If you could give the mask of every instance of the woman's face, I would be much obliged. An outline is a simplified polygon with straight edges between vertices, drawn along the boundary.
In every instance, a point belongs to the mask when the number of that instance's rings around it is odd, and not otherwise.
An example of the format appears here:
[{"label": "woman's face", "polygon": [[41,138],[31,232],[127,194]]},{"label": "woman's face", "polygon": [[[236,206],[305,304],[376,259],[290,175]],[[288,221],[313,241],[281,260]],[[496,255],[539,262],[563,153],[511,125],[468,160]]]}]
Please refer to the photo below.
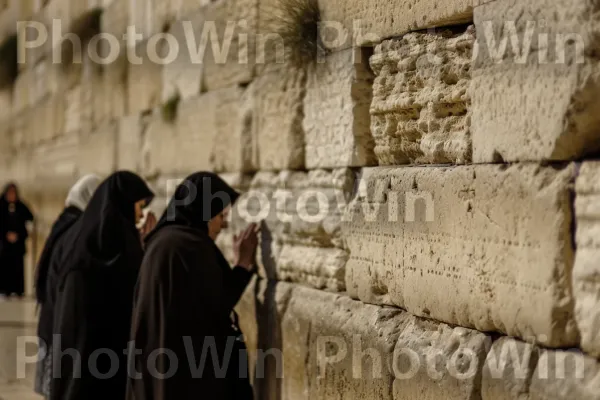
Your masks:
[{"label": "woman's face", "polygon": [[15,203],[17,200],[16,188],[12,187],[12,186],[7,189],[5,197],[7,202],[11,203]]},{"label": "woman's face", "polygon": [[135,221],[136,225],[142,220],[143,216],[144,216],[143,211],[146,206],[146,200],[141,200],[135,203]]},{"label": "woman's face", "polygon": [[223,211],[213,218],[208,222],[208,234],[211,239],[216,240],[220,232],[224,229],[228,227],[228,218],[231,207],[229,206],[223,210]]}]

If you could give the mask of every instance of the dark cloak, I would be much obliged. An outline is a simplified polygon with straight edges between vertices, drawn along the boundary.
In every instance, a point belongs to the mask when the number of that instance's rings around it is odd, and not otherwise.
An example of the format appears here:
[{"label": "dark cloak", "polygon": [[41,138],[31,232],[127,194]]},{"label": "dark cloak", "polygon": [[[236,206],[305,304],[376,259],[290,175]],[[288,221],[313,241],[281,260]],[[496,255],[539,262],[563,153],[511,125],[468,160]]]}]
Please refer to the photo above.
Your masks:
[{"label": "dark cloak", "polygon": [[47,304],[46,284],[52,255],[54,249],[57,244],[59,239],[68,229],[72,227],[83,212],[75,206],[70,206],[65,208],[53,225],[45,244],[38,262],[35,279],[36,298],[38,303],[41,307],[38,328],[38,336],[48,344],[52,336],[52,317],[50,304]]},{"label": "dark cloak", "polygon": [[[247,375],[248,368],[245,347],[233,309],[254,274],[237,265],[233,270],[208,234],[207,222],[240,196],[216,175],[209,173],[197,173],[189,177],[177,188],[174,196],[155,229],[147,239],[147,249],[140,272],[132,321],[132,339],[142,355],[130,356],[130,374],[127,393],[127,400],[179,400],[194,399],[243,400],[252,399],[252,392]],[[194,372],[199,364],[206,338],[212,338],[217,357],[207,349],[203,373],[200,377]],[[148,369],[148,357],[158,349],[169,349],[171,356],[161,355],[149,364],[165,375],[162,379]],[[194,201],[186,201],[191,186],[196,188]],[[213,365],[224,366],[223,361],[229,357],[228,367],[219,372]],[[174,366],[172,356],[176,357],[178,365]]]},{"label": "dark cloak", "polygon": [[[50,390],[52,400],[123,399],[125,392],[127,366],[125,353],[130,329],[133,294],[143,253],[139,234],[135,226],[134,204],[139,200],[152,198],[153,194],[141,178],[130,172],[118,172],[113,174],[98,187],[81,218],[61,238],[52,260],[48,286],[56,287],[53,328],[56,335],[53,341],[53,377]],[[75,349],[80,356],[80,360],[61,353]],[[99,354],[98,349],[105,349]]]},{"label": "dark cloak", "polygon": [[[26,241],[28,237],[28,232],[26,226],[26,222],[33,221],[33,215],[25,203],[20,200],[17,187],[14,183],[10,183],[5,188],[0,199],[0,293],[23,295],[24,291],[24,256],[26,252]],[[17,193],[17,199],[15,203],[9,203],[6,199],[6,192],[12,187]],[[6,237],[8,232],[15,232],[18,236],[18,240],[14,243],[10,243]]]}]

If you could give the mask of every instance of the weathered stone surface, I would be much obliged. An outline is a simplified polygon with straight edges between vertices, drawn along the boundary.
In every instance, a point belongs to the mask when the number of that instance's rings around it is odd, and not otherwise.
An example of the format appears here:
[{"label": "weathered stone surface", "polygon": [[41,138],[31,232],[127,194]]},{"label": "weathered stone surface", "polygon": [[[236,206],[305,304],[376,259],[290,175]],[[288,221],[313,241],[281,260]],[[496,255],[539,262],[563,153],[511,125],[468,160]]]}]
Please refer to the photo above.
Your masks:
[{"label": "weathered stone surface", "polygon": [[448,30],[437,33],[410,33],[399,39],[388,40],[377,46],[370,63],[377,76],[373,88],[373,102],[371,108],[371,130],[375,139],[375,152],[380,165],[393,165],[409,163],[467,163],[471,161],[470,108],[470,95],[468,91],[471,75],[470,71],[472,51],[475,38],[474,29],[470,27],[457,33]]},{"label": "weathered stone surface", "polygon": [[83,109],[84,107],[81,103],[82,96],[81,93],[81,85],[76,85],[65,93],[64,102],[65,107],[64,126],[65,133],[79,132],[82,127]]},{"label": "weathered stone surface", "polygon": [[513,400],[525,400],[529,399],[529,392],[531,380],[538,362],[539,354],[539,349],[531,344],[522,342],[511,338],[503,337],[496,341],[491,348],[487,356],[482,375],[482,385],[481,396],[482,400],[494,400],[498,399]]},{"label": "weathered stone surface", "polygon": [[[475,9],[475,23],[478,34],[478,54],[473,64],[472,99],[472,123],[474,162],[540,160],[572,160],[600,149],[600,138],[597,134],[597,127],[600,122],[600,107],[596,101],[599,85],[600,66],[595,50],[598,46],[597,31],[599,4],[576,0],[558,3],[547,0],[539,2],[521,1],[491,1]],[[520,47],[513,48],[513,39]]]},{"label": "weathered stone surface", "polygon": [[163,57],[164,46],[160,46],[155,50],[148,51],[148,41],[139,44],[135,50],[135,55],[129,54],[128,59],[127,88],[128,104],[127,111],[131,114],[148,111],[153,109],[159,105],[161,101],[162,89],[163,65],[159,64],[155,56]]},{"label": "weathered stone surface", "polygon": [[[188,122],[189,129],[200,129],[213,138],[213,142],[209,160],[212,170],[219,172],[254,172],[257,168],[259,154],[253,129],[255,92],[250,89],[244,89],[240,87],[232,87],[202,94],[203,103],[198,109],[188,111],[195,119]],[[184,118],[183,112],[179,118]],[[196,117],[194,113],[201,114]]]},{"label": "weathered stone surface", "polygon": [[141,34],[144,40],[148,39],[154,35],[163,32],[164,27],[168,24],[170,17],[170,2],[163,0],[119,0],[129,4],[128,17],[129,25],[136,26],[136,32]]},{"label": "weathered stone surface", "polygon": [[[61,181],[69,181],[76,175],[78,168],[80,145],[80,138],[77,132],[60,136],[54,140],[43,143],[37,146],[33,152],[33,158],[36,162],[32,164],[34,170],[33,174],[40,182],[49,180],[54,182]],[[105,146],[110,144],[104,143]]]},{"label": "weathered stone surface", "polygon": [[[471,22],[472,18],[474,0],[452,0],[441,3],[430,0],[413,0],[405,2],[390,2],[386,0],[378,0],[367,2],[352,0],[319,0],[319,7],[321,11],[321,20],[326,22],[325,27],[331,26],[331,28],[322,30],[325,43],[335,49],[347,48],[353,45],[361,45],[377,43],[383,39],[399,36],[408,32],[427,28],[454,25]],[[338,33],[338,24],[341,24],[342,30]]]},{"label": "weathered stone surface", "polygon": [[115,170],[116,164],[116,149],[118,134],[118,125],[114,122],[106,122],[92,132],[80,134],[78,153],[76,158],[77,162],[77,170],[80,175],[95,173],[101,176],[106,176]]},{"label": "weathered stone surface", "polygon": [[118,127],[118,134],[116,146],[117,150],[116,159],[116,169],[123,170],[128,170],[136,172],[141,172],[142,159],[141,154],[141,150],[143,146],[142,137],[145,127],[145,122],[143,118],[138,115],[134,115],[121,118],[117,121]]},{"label": "weathered stone surface", "polygon": [[32,85],[31,78],[31,73],[26,70],[25,71],[21,71],[17,77],[13,87],[13,112],[15,115],[18,114],[27,108],[30,104],[30,88]]},{"label": "weathered stone surface", "polygon": [[568,400],[572,399],[585,400],[600,400],[600,365],[597,360],[586,356],[576,351],[542,351],[537,367],[532,377],[529,400]]},{"label": "weathered stone surface", "polygon": [[282,351],[283,366],[278,370],[283,372],[284,380],[276,380],[276,365],[268,364],[266,379],[254,379],[257,398],[312,399],[346,398],[353,399],[427,399],[450,398],[477,399],[480,392],[480,372],[485,356],[485,335],[477,332],[419,319],[399,310],[360,303],[347,297],[283,283],[260,280],[249,287],[238,306],[238,311],[253,365],[262,366],[262,359],[274,363],[273,357],[259,357],[259,350],[276,349],[272,354]]},{"label": "weathered stone surface", "polygon": [[170,2],[171,11],[174,18],[178,20],[183,20],[191,14],[195,13],[197,11],[202,7],[210,4],[211,0],[175,0]]},{"label": "weathered stone surface", "polygon": [[577,230],[576,234],[577,248],[576,258],[573,276],[573,288],[576,306],[575,315],[582,341],[581,346],[584,350],[595,356],[600,358],[600,279],[600,239],[598,233],[600,229],[600,162],[584,162],[581,168],[580,174],[576,181],[576,195],[575,208],[577,220]]},{"label": "weathered stone surface", "polygon": [[[193,30],[193,27],[203,25],[206,16],[201,12],[196,12],[191,15],[186,16],[184,20],[176,22],[172,24],[169,32],[177,41],[179,48],[179,52],[174,61],[164,66],[163,73],[163,81],[162,98],[164,102],[178,95],[183,99],[185,99],[199,95],[202,89],[204,66],[203,60],[201,56],[196,57],[189,50],[188,36],[187,31]],[[198,46],[192,46],[196,52]]]},{"label": "weathered stone surface", "polygon": [[261,275],[274,279],[302,283],[316,288],[337,291],[341,291],[345,289],[344,270],[348,256],[341,233],[341,219],[344,207],[351,193],[355,175],[348,169],[339,169],[331,172],[322,170],[311,171],[307,173],[285,171],[280,173],[258,172],[254,178],[249,192],[242,196],[234,209],[233,217],[238,229],[251,222],[264,221],[261,232],[261,242],[259,260]]},{"label": "weathered stone surface", "polygon": [[204,86],[208,91],[251,82],[255,73],[255,37],[258,27],[258,0],[218,0],[202,8],[205,20],[195,31],[196,44],[195,46],[196,52],[200,45],[202,36],[207,37],[210,32],[210,39],[218,42],[218,52],[213,52],[213,46],[207,46],[204,56]]},{"label": "weathered stone surface", "polygon": [[306,91],[305,87],[306,77],[305,71],[286,67],[279,67],[267,68],[264,74],[256,78],[253,84],[255,91],[255,107],[254,124],[259,152],[259,169],[266,170],[301,169],[304,165],[305,152],[304,150],[305,142],[302,124],[303,118],[303,101]]},{"label": "weathered stone surface", "polygon": [[51,140],[64,132],[64,97],[60,94],[48,94],[36,104],[34,105],[35,115],[31,122],[32,131],[28,133],[33,136],[32,143],[36,144],[40,142]]},{"label": "weathered stone surface", "polygon": [[248,121],[252,119],[251,109],[246,106],[250,94],[242,89],[236,87],[211,92],[179,102],[176,119],[172,122],[165,121],[160,110],[156,110],[147,130],[144,143],[145,153],[144,170],[150,174],[166,174],[194,172],[198,170],[235,171],[253,170],[255,156],[251,126]]},{"label": "weathered stone surface", "polygon": [[418,315],[484,331],[498,331],[529,340],[536,340],[547,346],[570,346],[578,343],[578,332],[574,321],[571,276],[574,255],[571,242],[571,209],[569,189],[573,179],[574,167],[545,167],[529,164],[509,166],[382,168],[364,169],[358,196],[348,208],[344,220],[344,234],[351,256],[346,268],[346,287],[351,296],[369,302],[396,305]]},{"label": "weathered stone surface", "polygon": [[373,75],[369,68],[366,50],[348,49],[331,55],[322,63],[314,64],[308,74],[306,94],[304,101],[304,112],[303,127],[305,134],[306,167],[310,169],[373,165],[378,163],[373,152],[374,142],[370,130],[370,117],[369,112],[372,96]]}]

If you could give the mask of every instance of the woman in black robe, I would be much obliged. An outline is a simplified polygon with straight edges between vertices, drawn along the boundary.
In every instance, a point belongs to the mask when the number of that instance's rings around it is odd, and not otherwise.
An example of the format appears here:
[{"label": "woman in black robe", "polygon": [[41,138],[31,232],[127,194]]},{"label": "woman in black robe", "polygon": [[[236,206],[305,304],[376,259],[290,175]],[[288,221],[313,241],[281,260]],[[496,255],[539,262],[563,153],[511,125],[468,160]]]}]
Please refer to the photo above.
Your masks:
[{"label": "woman in black robe", "polygon": [[[245,348],[233,309],[252,277],[257,243],[256,225],[252,224],[234,241],[238,261],[232,269],[214,242],[219,232],[226,224],[226,214],[239,195],[214,173],[196,173],[187,178],[176,190],[175,194],[155,229],[147,239],[147,249],[140,272],[132,321],[132,340],[139,352],[135,355],[130,352],[130,371],[127,394],[127,400],[183,400],[190,399],[247,400],[253,397],[247,374],[247,359],[243,356]],[[201,365],[203,352],[206,357]],[[215,363],[224,369],[215,368]]]},{"label": "woman in black robe", "polygon": [[[53,341],[53,377],[50,390],[50,400],[91,400],[122,399],[125,395],[127,365],[126,354],[130,326],[134,290],[143,254],[140,236],[135,224],[142,216],[142,208],[148,205],[154,195],[141,178],[130,172],[118,172],[113,174],[99,186],[84,213],[67,233],[63,235],[52,257],[50,279],[55,278],[55,301],[53,330],[56,335]],[[78,357],[72,357],[75,350]]]},{"label": "woman in black robe", "polygon": [[33,216],[30,210],[20,199],[17,187],[15,183],[9,183],[5,188],[0,199],[0,293],[7,296],[14,294],[21,298],[24,293],[24,258],[26,251],[26,241],[28,234],[26,223],[33,220]]},{"label": "woman in black robe", "polygon": [[38,361],[38,367],[36,373],[35,392],[49,399],[49,387],[51,379],[51,372],[52,360],[51,355],[53,312],[53,304],[48,301],[47,291],[53,288],[47,288],[47,280],[52,254],[59,240],[66,231],[71,228],[83,212],[101,181],[96,175],[85,175],[69,191],[65,204],[65,208],[53,225],[38,262],[35,278],[36,298],[40,309],[38,325],[38,336],[40,340],[40,345],[42,355]]}]

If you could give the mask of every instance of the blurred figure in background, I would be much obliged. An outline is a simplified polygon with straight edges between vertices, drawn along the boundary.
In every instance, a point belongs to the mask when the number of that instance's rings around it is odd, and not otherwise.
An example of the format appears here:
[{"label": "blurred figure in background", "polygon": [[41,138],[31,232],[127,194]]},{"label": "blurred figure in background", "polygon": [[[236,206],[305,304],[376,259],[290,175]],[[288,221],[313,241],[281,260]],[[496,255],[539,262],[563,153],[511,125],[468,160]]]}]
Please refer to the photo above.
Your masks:
[{"label": "blurred figure in background", "polygon": [[[191,175],[180,185],[155,229],[147,239],[147,249],[141,267],[132,320],[132,340],[141,352],[130,356],[131,373],[128,379],[127,400],[184,400],[188,399],[251,400],[253,396],[247,373],[247,358],[242,355],[246,349],[234,309],[255,271],[255,256],[258,243],[257,226],[253,223],[235,239],[236,265],[232,268],[214,242],[221,231],[227,224],[227,213],[240,195],[215,174],[202,172]],[[177,357],[177,369],[168,354],[160,353],[160,349],[166,349]],[[192,370],[201,362],[204,369],[201,375]],[[175,373],[167,378],[163,377],[169,370]],[[224,371],[216,369],[216,365],[225,365]],[[205,346],[215,346],[207,352]]]},{"label": "blurred figure in background", "polygon": [[[62,237],[52,256],[49,279],[53,279],[55,296],[53,331],[59,341],[53,340],[53,374],[50,389],[50,400],[66,400],[123,399],[127,380],[127,357],[123,350],[127,350],[131,321],[134,290],[143,255],[141,240],[136,225],[143,216],[143,209],[148,206],[154,195],[143,180],[134,173],[122,171],[111,175],[99,186],[83,214],[72,227]],[[78,358],[62,355],[65,351],[77,352]]]},{"label": "blurred figure in background", "polygon": [[99,177],[93,174],[82,177],[70,190],[65,202],[65,208],[53,225],[39,260],[36,272],[35,281],[36,297],[40,310],[38,328],[41,352],[44,357],[39,357],[36,375],[35,392],[49,399],[49,387],[51,379],[52,353],[51,349],[53,332],[53,311],[54,299],[48,295],[53,293],[53,282],[48,282],[49,269],[53,251],[59,240],[68,229],[72,227],[84,211],[101,181]]},{"label": "blurred figure in background", "polygon": [[26,222],[33,221],[33,216],[30,210],[20,198],[16,183],[9,183],[5,188],[0,199],[0,294],[7,296],[14,294],[21,298],[24,294],[24,257],[26,253],[26,240],[29,234],[26,226]]}]

